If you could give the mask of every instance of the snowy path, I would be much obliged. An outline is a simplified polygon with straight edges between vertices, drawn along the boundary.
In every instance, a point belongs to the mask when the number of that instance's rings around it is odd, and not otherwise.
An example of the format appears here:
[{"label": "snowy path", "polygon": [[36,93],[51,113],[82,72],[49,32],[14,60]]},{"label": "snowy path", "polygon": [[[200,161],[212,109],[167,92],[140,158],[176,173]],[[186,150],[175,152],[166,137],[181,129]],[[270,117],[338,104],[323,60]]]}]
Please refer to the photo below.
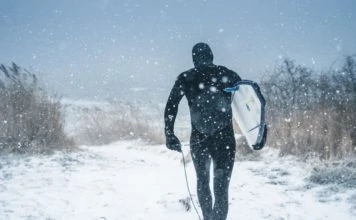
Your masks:
[{"label": "snowy path", "polygon": [[[50,156],[18,158],[20,156],[0,156],[0,219],[114,219],[137,220],[141,219],[170,220],[198,220],[195,211],[186,212],[179,200],[187,197],[183,167],[178,153],[168,151],[162,146],[145,146],[136,142],[119,142],[111,145],[100,147],[84,147],[83,151],[67,155],[60,153]],[[330,219],[341,220],[356,219],[356,191],[329,187],[314,187],[309,190],[303,179],[308,175],[308,168],[302,168],[295,160],[279,159],[273,154],[266,151],[264,158],[258,161],[244,161],[235,163],[235,167],[230,188],[230,205],[229,220],[244,219],[269,219],[273,220],[292,219]],[[189,162],[188,167],[188,174],[195,201],[195,177],[193,167]]]}]

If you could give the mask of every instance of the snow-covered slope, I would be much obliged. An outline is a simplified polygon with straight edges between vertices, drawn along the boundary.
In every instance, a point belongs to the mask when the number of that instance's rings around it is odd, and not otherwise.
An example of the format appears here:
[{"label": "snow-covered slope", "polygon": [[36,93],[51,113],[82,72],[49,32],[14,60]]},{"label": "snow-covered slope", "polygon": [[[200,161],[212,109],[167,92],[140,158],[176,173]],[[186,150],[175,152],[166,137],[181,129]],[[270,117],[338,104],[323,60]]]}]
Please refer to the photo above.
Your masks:
[{"label": "snow-covered slope", "polygon": [[[186,199],[188,195],[185,180],[183,167],[180,153],[167,151],[164,146],[149,146],[131,140],[130,142],[118,142],[110,145],[99,147],[82,146],[82,151],[68,154],[59,153],[49,156],[16,156],[12,155],[0,157],[0,219],[114,219],[137,220],[144,219],[167,220],[198,220],[195,210],[186,211],[184,206],[179,200]],[[266,149],[262,154],[262,158],[255,161],[236,161],[230,189],[230,209],[228,219],[232,220],[239,219],[271,219],[275,220],[288,219],[330,219],[341,220],[356,219],[356,190],[342,188],[335,186],[311,186],[304,178],[308,176],[310,168],[303,166],[292,158],[279,159],[272,150]],[[197,204],[195,189],[195,176],[192,163],[187,163],[187,169],[189,181],[195,203]]]}]

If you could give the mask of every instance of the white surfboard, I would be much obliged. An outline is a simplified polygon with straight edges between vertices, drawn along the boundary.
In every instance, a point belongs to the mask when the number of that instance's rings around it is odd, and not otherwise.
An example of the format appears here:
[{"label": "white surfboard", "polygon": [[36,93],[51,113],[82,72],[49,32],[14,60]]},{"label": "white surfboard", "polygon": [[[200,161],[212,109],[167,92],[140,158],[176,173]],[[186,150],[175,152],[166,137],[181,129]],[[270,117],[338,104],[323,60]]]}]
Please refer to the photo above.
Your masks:
[{"label": "white surfboard", "polygon": [[262,95],[259,88],[258,84],[252,81],[247,80],[243,80],[236,83],[234,87],[230,88],[226,88],[225,91],[233,93],[232,102],[232,106],[233,116],[235,120],[239,126],[249,145],[251,149],[256,150],[262,149],[266,141],[267,133],[267,128],[265,120],[265,100]]}]

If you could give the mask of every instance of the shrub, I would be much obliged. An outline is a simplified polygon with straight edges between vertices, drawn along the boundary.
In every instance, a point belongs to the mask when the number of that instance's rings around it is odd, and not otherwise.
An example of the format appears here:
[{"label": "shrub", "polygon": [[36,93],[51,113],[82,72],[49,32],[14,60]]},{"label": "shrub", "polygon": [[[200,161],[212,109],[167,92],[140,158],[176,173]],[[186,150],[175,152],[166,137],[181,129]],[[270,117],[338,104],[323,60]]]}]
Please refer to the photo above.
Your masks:
[{"label": "shrub", "polygon": [[315,165],[308,180],[313,183],[322,185],[333,184],[340,185],[351,188],[356,188],[356,160],[351,158],[340,161],[335,161],[325,162]]},{"label": "shrub", "polygon": [[63,131],[63,123],[60,100],[56,97],[49,96],[46,91],[39,87],[36,75],[20,67],[13,62],[11,67],[7,67],[3,65],[0,66],[0,95],[1,99],[0,108],[0,149],[3,153],[4,151],[15,152],[35,152],[51,150],[61,147],[68,147],[74,145],[66,136]]}]

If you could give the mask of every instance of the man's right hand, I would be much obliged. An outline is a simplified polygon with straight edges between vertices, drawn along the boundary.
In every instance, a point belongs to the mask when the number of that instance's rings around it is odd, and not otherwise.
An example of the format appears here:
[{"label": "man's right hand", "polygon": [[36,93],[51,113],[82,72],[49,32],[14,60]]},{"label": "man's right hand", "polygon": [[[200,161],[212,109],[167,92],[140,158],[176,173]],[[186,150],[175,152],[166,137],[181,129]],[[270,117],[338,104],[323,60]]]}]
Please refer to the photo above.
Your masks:
[{"label": "man's right hand", "polygon": [[166,145],[168,149],[173,150],[180,152],[182,152],[181,148],[181,144],[179,140],[174,134],[171,134],[166,136]]}]

